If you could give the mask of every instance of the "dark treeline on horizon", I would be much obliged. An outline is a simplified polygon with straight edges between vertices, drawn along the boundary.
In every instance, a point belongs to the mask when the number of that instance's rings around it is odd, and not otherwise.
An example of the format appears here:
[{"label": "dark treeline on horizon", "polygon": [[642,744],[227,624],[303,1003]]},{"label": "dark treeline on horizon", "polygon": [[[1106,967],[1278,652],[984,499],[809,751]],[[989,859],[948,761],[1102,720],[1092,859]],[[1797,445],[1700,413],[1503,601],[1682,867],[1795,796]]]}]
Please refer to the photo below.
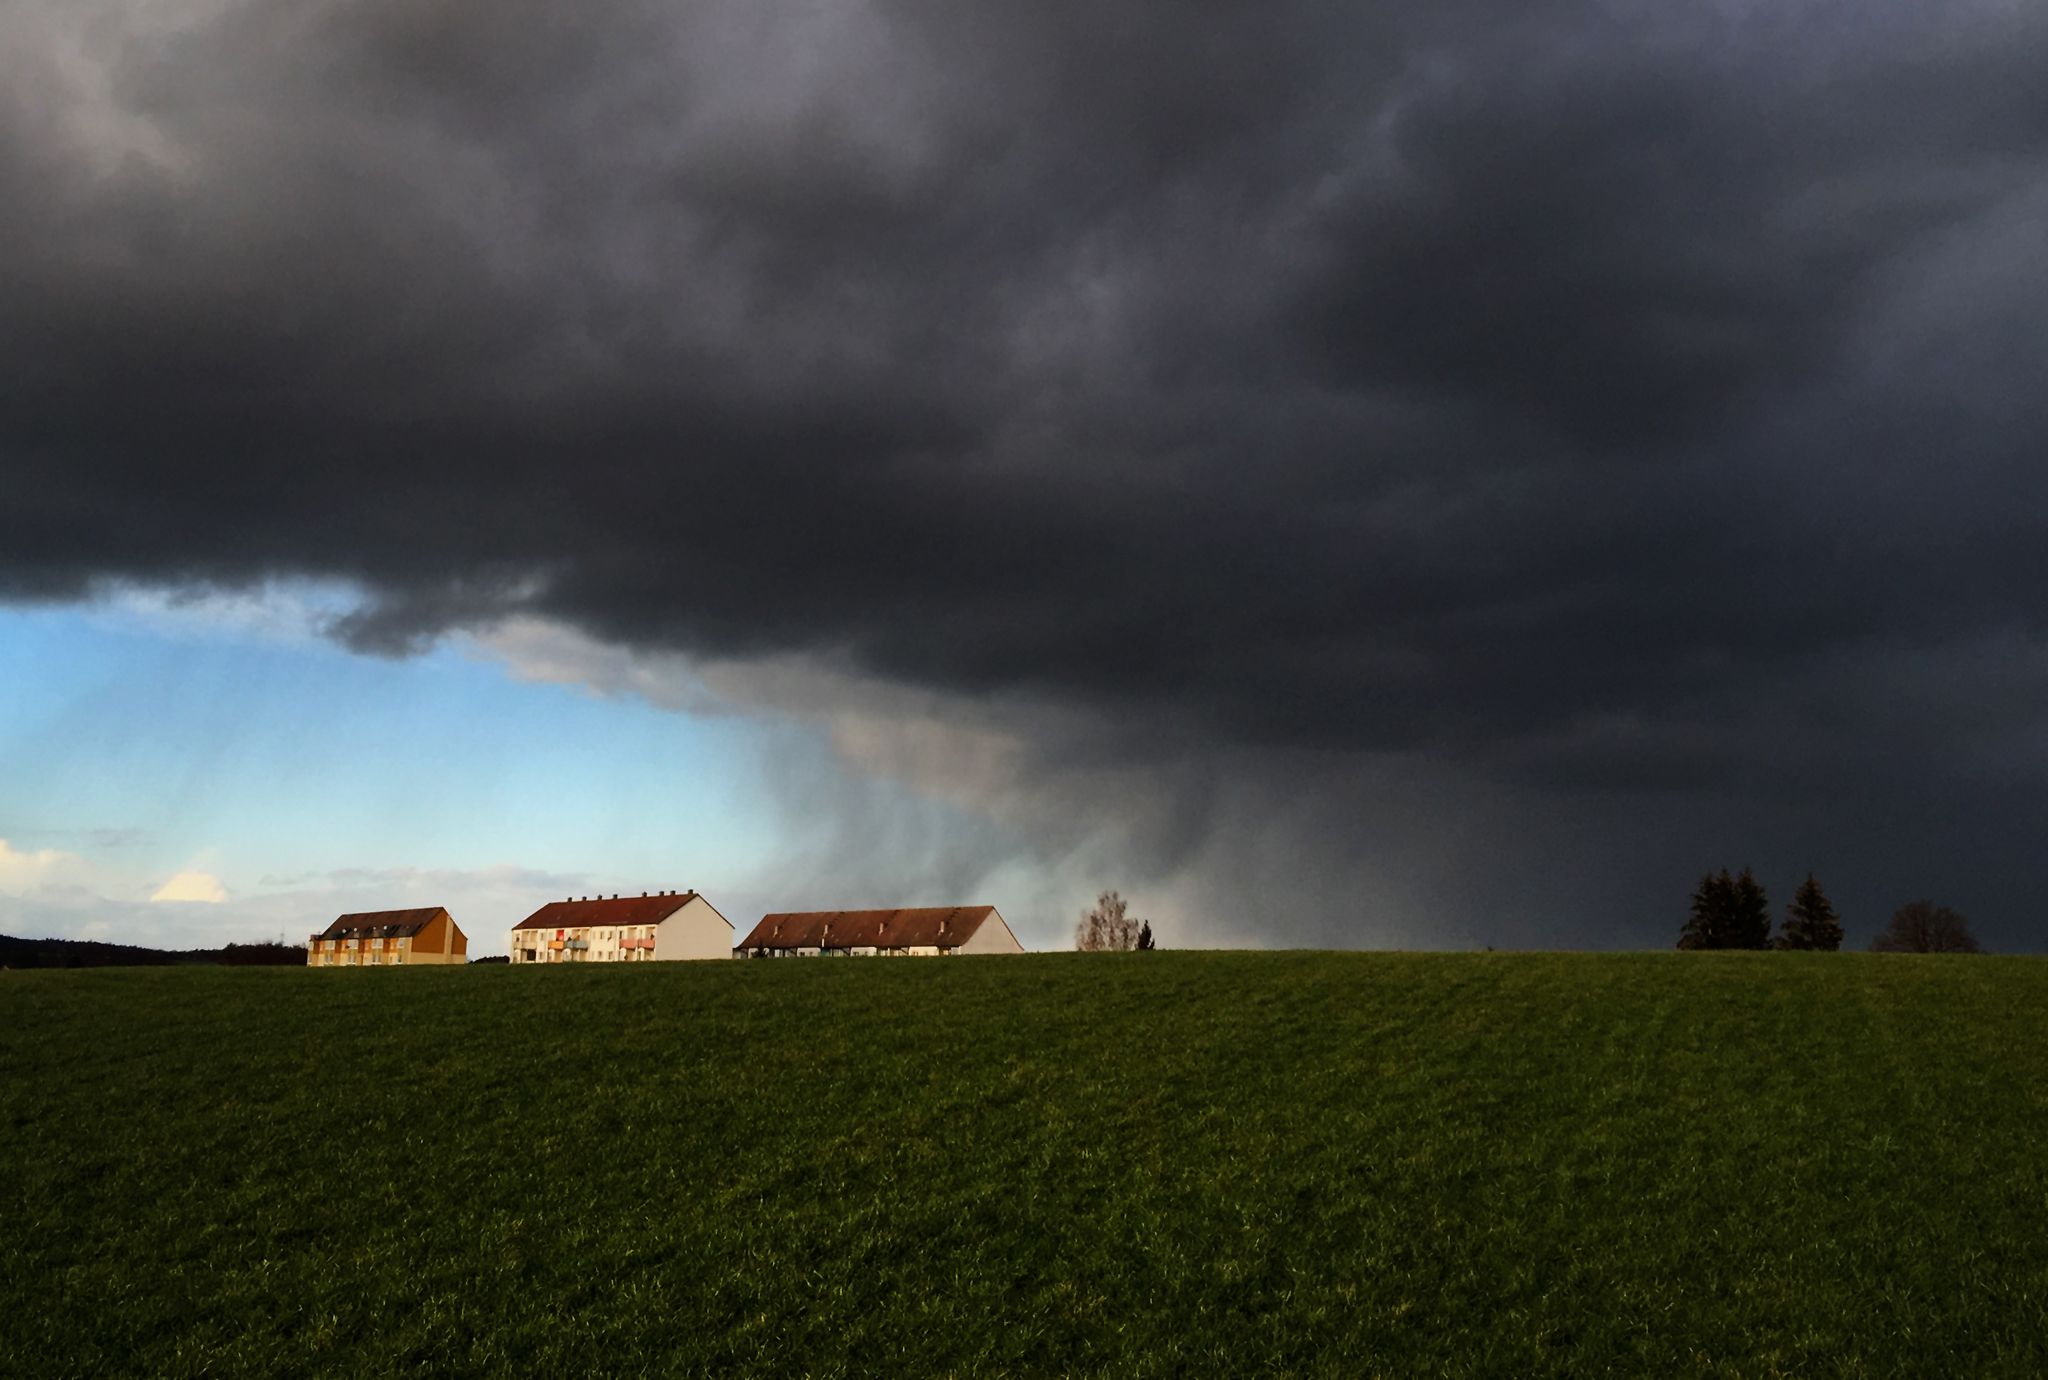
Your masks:
[{"label": "dark treeline on horizon", "polygon": [[[1704,875],[1695,892],[1688,917],[1676,945],[1681,950],[1769,950],[1839,951],[1845,936],[1841,922],[1819,882],[1810,872],[1798,888],[1777,933],[1773,936],[1767,894],[1748,867],[1735,876],[1726,868]],[[1964,915],[1922,898],[1902,905],[1870,943],[1870,951],[1884,953],[1979,953],[1983,951]]]},{"label": "dark treeline on horizon", "polygon": [[220,965],[231,966],[305,966],[305,946],[273,941],[234,943],[211,949],[171,950],[90,940],[30,939],[0,935],[0,966],[15,969],[132,966]]}]

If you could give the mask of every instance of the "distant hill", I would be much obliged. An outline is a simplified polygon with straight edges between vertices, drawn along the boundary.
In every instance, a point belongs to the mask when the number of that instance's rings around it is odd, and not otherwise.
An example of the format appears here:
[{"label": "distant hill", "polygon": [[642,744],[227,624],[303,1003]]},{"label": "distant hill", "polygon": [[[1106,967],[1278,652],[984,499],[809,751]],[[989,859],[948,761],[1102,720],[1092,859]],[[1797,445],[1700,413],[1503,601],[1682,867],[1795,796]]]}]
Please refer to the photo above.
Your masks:
[{"label": "distant hill", "polygon": [[270,942],[230,944],[218,949],[170,950],[86,940],[28,939],[0,935],[0,966],[16,969],[212,964],[234,966],[305,965],[305,946]]}]

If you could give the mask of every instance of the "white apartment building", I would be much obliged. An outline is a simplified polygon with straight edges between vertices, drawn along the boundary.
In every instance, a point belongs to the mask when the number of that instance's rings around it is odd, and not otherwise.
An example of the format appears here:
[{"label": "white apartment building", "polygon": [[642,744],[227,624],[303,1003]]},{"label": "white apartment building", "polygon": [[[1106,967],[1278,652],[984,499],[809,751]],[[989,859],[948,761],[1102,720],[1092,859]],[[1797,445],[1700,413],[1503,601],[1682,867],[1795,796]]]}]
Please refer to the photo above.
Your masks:
[{"label": "white apartment building", "polygon": [[509,947],[511,963],[638,962],[699,959],[723,959],[731,957],[733,926],[698,893],[665,891],[631,896],[569,898],[545,905],[510,930]]}]

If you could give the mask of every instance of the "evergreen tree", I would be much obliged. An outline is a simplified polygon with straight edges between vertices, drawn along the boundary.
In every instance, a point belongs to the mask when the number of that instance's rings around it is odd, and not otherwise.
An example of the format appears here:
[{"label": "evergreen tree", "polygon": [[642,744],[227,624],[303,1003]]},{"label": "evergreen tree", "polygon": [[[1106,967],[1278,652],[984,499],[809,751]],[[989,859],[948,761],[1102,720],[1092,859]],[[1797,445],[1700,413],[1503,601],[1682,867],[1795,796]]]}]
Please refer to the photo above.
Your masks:
[{"label": "evergreen tree", "polygon": [[1833,907],[1813,875],[1809,874],[1797,891],[1784,920],[1777,943],[1781,949],[1838,951],[1843,938],[1843,931]]},{"label": "evergreen tree", "polygon": [[1150,951],[1156,948],[1153,932],[1148,919],[1141,926],[1136,945],[1136,949],[1140,951]]},{"label": "evergreen tree", "polygon": [[1769,947],[1770,920],[1765,892],[1748,868],[1735,877],[1726,868],[1703,877],[1693,899],[1690,914],[1677,945],[1683,950],[1755,949]]},{"label": "evergreen tree", "polygon": [[1724,947],[1739,949],[1768,949],[1771,943],[1771,924],[1768,901],[1764,889],[1746,867],[1733,883],[1728,941]]},{"label": "evergreen tree", "polygon": [[1676,946],[1683,951],[1727,948],[1726,937],[1728,933],[1734,883],[1725,867],[1718,875],[1711,873],[1704,875],[1693,897],[1689,916]]}]

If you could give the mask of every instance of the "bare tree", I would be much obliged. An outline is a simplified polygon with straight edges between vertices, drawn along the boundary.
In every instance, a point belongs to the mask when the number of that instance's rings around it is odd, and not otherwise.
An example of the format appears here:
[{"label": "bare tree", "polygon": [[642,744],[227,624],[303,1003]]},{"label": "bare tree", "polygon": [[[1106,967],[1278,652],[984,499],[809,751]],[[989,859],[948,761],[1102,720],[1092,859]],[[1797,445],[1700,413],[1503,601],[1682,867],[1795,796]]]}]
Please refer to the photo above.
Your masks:
[{"label": "bare tree", "polygon": [[1127,904],[1115,890],[1101,893],[1095,905],[1083,913],[1076,935],[1076,947],[1083,952],[1133,950],[1138,947],[1142,922],[1129,916]]},{"label": "bare tree", "polygon": [[1949,908],[1922,899],[1908,903],[1895,912],[1885,929],[1872,941],[1871,951],[1885,953],[1982,953],[1981,947],[1971,931],[1965,917]]}]

